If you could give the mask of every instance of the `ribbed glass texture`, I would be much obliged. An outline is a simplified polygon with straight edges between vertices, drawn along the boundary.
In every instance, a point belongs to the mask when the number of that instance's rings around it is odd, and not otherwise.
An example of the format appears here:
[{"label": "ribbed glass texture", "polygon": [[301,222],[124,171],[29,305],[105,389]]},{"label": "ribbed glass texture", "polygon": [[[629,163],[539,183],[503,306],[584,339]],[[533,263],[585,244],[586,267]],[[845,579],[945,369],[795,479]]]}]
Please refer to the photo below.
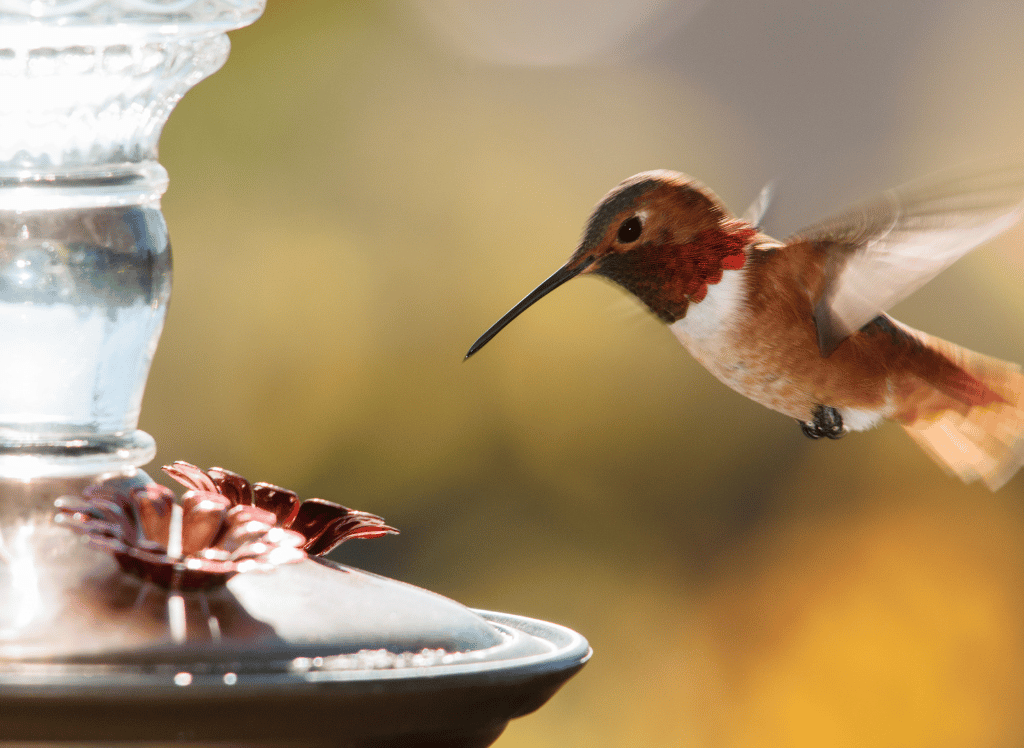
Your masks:
[{"label": "ribbed glass texture", "polygon": [[175,103],[195,84],[218,69],[228,57],[229,45],[225,31],[251,22],[262,12],[263,0],[0,0],[0,159],[0,174],[30,170],[60,173],[103,164],[115,165],[155,160],[158,136]]}]

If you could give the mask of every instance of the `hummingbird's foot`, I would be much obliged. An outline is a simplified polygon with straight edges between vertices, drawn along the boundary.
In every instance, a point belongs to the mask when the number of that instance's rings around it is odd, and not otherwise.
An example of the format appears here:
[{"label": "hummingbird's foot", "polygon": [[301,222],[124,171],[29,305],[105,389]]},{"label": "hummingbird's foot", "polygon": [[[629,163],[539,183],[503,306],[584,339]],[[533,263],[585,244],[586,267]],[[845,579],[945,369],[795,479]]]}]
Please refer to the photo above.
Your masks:
[{"label": "hummingbird's foot", "polygon": [[812,412],[813,420],[808,422],[800,422],[804,434],[811,439],[818,439],[824,437],[831,439],[838,439],[848,433],[841,416],[837,409],[819,404]]}]

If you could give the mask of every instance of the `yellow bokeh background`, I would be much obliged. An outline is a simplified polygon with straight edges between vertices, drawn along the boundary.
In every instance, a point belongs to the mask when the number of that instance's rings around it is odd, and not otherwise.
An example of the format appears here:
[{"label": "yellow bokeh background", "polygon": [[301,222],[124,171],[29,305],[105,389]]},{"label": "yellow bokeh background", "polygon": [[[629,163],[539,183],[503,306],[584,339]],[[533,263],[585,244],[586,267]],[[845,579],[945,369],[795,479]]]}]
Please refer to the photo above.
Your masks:
[{"label": "yellow bokeh background", "polygon": [[[334,558],[444,593],[468,605],[558,621],[587,635],[596,653],[591,663],[541,710],[510,725],[499,747],[611,746],[997,748],[1024,745],[1024,477],[994,494],[945,476],[892,425],[825,444],[804,439],[795,423],[732,394],[692,361],[662,326],[612,285],[582,278],[540,302],[467,363],[461,357],[479,333],[569,257],[592,205],[619,180],[651,167],[683,170],[708,183],[737,213],[772,178],[779,194],[767,227],[783,236],[853,199],[975,156],[1024,149],[1024,5],[999,2],[657,2],[358,2],[270,0],[264,19],[234,34],[227,66],[186,96],[164,130],[160,155],[172,178],[163,204],[175,248],[174,293],[139,424],[158,439],[158,465],[177,459],[228,469],[383,515],[402,535],[341,546]],[[902,321],[989,354],[1024,361],[1024,232],[1018,227],[969,257],[893,311]]]}]

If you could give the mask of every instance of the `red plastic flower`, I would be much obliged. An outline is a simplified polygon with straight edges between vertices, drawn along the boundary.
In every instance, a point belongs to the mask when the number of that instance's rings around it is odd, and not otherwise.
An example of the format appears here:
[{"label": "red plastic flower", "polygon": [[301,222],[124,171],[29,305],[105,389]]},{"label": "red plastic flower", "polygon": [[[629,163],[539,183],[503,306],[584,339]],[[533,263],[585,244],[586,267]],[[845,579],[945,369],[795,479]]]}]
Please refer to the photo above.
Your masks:
[{"label": "red plastic flower", "polygon": [[354,538],[374,538],[399,531],[385,524],[381,517],[317,498],[300,501],[296,493],[272,484],[260,482],[253,484],[239,474],[217,467],[204,471],[187,462],[178,461],[163,468],[164,472],[194,492],[218,495],[230,501],[233,506],[252,506],[273,513],[277,526],[300,533],[306,541],[300,546],[308,555],[319,556],[327,553],[344,541]]},{"label": "red plastic flower", "polygon": [[189,491],[177,503],[171,490],[155,483],[123,493],[100,487],[88,487],[81,497],[63,497],[57,501],[57,521],[84,535],[90,543],[111,551],[124,571],[166,587],[183,588],[204,588],[224,583],[237,573],[253,570],[267,571],[281,564],[297,562],[306,558],[303,535],[276,526],[274,514],[251,506],[234,506],[224,497],[209,492]]},{"label": "red plastic flower", "polygon": [[81,497],[63,497],[57,500],[57,521],[84,535],[89,542],[110,551],[125,571],[170,588],[204,588],[224,583],[235,574],[252,570],[269,570],[280,564],[298,562],[310,555],[322,555],[350,538],[371,538],[397,532],[377,516],[318,499],[300,501],[295,493],[267,483],[251,484],[238,474],[219,468],[203,471],[187,462],[176,462],[162,469],[189,490],[178,503],[172,490],[153,483],[124,493],[100,486],[87,488]]}]

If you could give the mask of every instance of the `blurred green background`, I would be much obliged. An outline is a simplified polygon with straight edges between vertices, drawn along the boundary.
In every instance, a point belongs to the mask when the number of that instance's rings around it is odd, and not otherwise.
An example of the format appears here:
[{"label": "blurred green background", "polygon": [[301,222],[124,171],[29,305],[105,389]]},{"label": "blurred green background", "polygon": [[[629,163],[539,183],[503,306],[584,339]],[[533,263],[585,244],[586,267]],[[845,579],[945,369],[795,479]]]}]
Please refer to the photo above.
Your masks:
[{"label": "blurred green background", "polygon": [[[1021,746],[1024,738],[1024,477],[995,493],[948,478],[893,425],[826,444],[807,440],[794,423],[732,393],[692,361],[667,330],[618,289],[593,278],[572,282],[530,310],[467,364],[461,356],[478,335],[569,256],[592,206],[618,181],[640,170],[669,167],[696,175],[740,213],[767,180],[777,180],[777,199],[766,228],[779,237],[877,190],[974,157],[1024,149],[1024,4],[997,1],[682,2],[607,0],[359,2],[270,0],[263,20],[232,35],[233,52],[225,68],[186,96],[165,128],[160,155],[173,180],[163,203],[175,250],[175,287],[169,317],[150,377],[141,425],[158,439],[158,465],[177,459],[216,466],[384,515],[401,536],[344,545],[333,557],[452,596],[465,604],[558,621],[588,636],[594,660],[541,711],[511,724],[498,746],[832,746]],[[1024,231],[1015,229],[969,257],[893,311],[900,320],[994,356],[1024,361]]]}]

